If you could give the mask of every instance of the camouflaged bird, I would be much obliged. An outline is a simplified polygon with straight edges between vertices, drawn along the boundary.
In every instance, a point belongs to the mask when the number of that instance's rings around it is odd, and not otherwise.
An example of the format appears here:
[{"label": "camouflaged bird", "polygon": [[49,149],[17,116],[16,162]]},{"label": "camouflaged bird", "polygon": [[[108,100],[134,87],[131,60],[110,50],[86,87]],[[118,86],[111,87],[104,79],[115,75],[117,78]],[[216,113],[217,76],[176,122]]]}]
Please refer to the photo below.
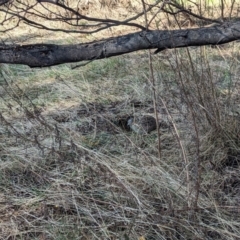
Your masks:
[{"label": "camouflaged bird", "polygon": [[157,129],[156,119],[153,117],[148,115],[144,115],[144,116],[134,116],[129,117],[127,121],[127,125],[129,126],[131,130],[139,134],[147,134]]}]

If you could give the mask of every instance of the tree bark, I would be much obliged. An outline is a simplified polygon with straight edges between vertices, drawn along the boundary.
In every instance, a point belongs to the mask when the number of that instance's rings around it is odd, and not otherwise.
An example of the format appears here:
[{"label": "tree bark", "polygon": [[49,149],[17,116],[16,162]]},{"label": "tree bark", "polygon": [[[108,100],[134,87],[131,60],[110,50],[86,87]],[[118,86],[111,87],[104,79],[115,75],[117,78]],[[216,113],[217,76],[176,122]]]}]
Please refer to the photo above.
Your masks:
[{"label": "tree bark", "polygon": [[46,67],[65,63],[78,62],[88,60],[94,60],[101,59],[145,49],[158,49],[157,52],[167,49],[193,46],[210,45],[216,45],[226,43],[240,39],[240,21],[232,21],[210,27],[170,31],[166,30],[143,31],[108,39],[88,43],[72,45],[37,44],[29,45],[0,45],[0,63],[24,64],[33,67]]}]

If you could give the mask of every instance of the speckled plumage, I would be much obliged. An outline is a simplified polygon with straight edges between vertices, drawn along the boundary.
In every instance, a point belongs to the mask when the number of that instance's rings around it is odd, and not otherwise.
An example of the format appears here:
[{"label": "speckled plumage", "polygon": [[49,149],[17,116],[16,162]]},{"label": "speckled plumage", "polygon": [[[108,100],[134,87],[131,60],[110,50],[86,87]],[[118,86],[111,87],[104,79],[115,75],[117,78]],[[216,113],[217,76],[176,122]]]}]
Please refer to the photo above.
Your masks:
[{"label": "speckled plumage", "polygon": [[157,120],[153,117],[148,115],[143,115],[145,116],[141,116],[129,117],[128,122],[127,120],[127,125],[129,126],[131,130],[139,134],[147,134],[153,131],[157,128],[156,121]]}]

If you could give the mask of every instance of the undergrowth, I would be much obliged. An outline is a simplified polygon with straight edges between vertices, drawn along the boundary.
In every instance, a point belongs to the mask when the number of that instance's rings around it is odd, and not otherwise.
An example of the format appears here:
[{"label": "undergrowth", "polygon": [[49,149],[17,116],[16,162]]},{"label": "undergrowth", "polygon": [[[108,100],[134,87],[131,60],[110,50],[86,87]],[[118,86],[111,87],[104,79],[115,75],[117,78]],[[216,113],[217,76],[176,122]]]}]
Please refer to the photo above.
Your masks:
[{"label": "undergrowth", "polygon": [[[94,81],[94,69],[88,76],[88,70],[94,67],[95,63],[81,70],[80,74],[74,71],[67,73],[65,67],[57,69],[53,72],[42,70],[43,78],[39,77],[40,82],[34,81],[39,74],[39,70],[33,70],[29,77],[17,76],[13,66],[1,65],[1,92],[1,233],[2,239],[70,239],[137,239],[142,236],[146,239],[236,239],[239,234],[238,220],[239,202],[239,130],[238,103],[239,85],[238,81],[239,69],[237,60],[229,57],[218,60],[222,67],[215,71],[215,62],[211,62],[211,56],[218,50],[204,47],[181,50],[169,50],[168,56],[163,63],[161,54],[154,57],[154,73],[156,77],[157,92],[161,99],[157,99],[157,108],[161,118],[166,118],[170,126],[166,129],[160,129],[161,147],[161,160],[158,156],[156,132],[146,135],[139,135],[125,130],[116,124],[117,119],[136,113],[153,114],[151,89],[147,87],[148,81],[145,77],[147,73],[143,71],[132,75],[144,61],[134,65],[130,72],[126,67],[131,59],[124,57],[114,59],[112,64],[120,61],[119,70]],[[68,76],[69,81],[58,79],[64,74]],[[230,55],[228,47],[223,51]],[[231,81],[228,77],[227,72],[231,72]],[[235,52],[240,48],[236,43]],[[138,92],[149,93],[143,96]],[[99,73],[96,67],[96,79]],[[114,91],[114,99],[110,98]],[[163,106],[162,99],[167,105]]]},{"label": "undergrowth", "polygon": [[160,120],[164,120],[166,126],[160,128],[161,154],[159,159],[158,144],[158,135],[156,131],[146,135],[136,134],[126,127],[126,120],[133,114],[154,116],[153,89],[149,81],[148,54],[143,52],[93,62],[71,71],[68,64],[47,69],[31,69],[21,66],[1,64],[0,91],[0,239],[137,239],[141,240],[164,239],[239,239],[240,181],[239,173],[240,147],[239,51],[240,47],[238,42],[215,48],[210,46],[167,50],[153,56],[152,60],[155,83],[157,113]]}]

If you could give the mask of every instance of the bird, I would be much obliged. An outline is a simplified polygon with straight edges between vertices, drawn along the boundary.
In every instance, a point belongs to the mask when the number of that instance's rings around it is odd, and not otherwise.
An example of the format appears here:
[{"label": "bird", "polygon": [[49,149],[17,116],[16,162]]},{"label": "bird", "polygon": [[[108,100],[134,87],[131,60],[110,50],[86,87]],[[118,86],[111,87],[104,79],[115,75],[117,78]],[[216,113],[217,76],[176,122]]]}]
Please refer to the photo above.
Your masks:
[{"label": "bird", "polygon": [[148,134],[153,131],[157,128],[156,119],[153,117],[148,115],[144,115],[142,116],[130,116],[127,120],[127,125],[130,129],[136,133],[141,134]]}]

